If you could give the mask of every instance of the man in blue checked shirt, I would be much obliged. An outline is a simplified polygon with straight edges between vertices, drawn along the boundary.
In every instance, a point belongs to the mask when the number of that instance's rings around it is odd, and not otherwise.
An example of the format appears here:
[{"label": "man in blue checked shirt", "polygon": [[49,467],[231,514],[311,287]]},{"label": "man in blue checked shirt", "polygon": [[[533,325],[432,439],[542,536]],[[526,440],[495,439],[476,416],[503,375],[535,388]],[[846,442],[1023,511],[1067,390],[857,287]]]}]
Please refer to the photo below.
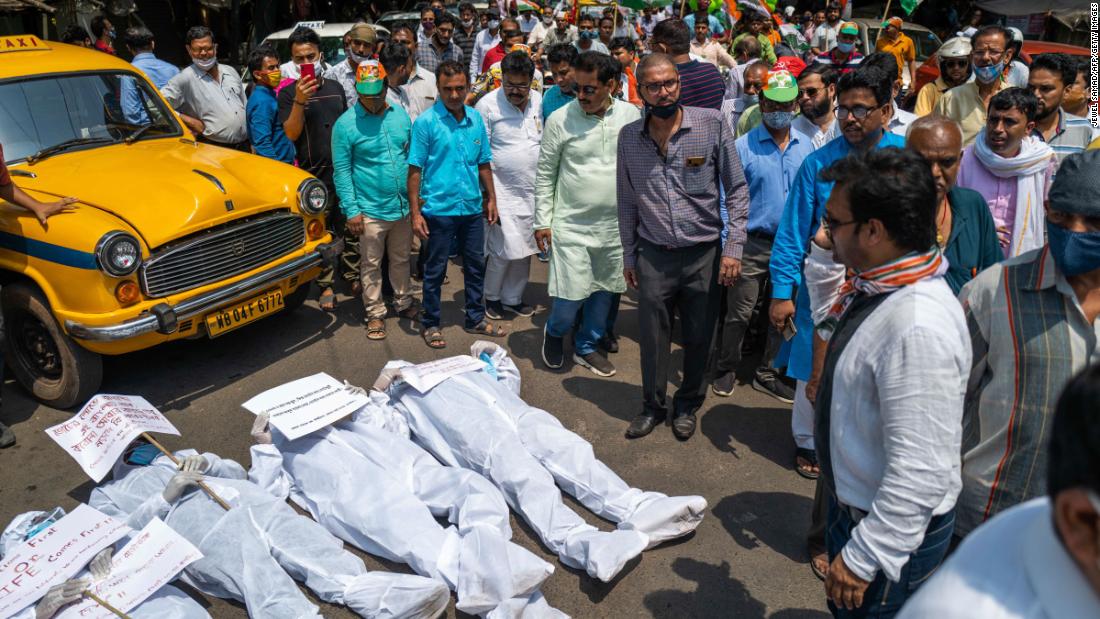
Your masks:
[{"label": "man in blue checked shirt", "polygon": [[[465,295],[465,330],[476,335],[497,337],[505,335],[505,330],[486,320],[484,312],[483,285],[485,265],[484,246],[485,230],[482,216],[492,225],[498,225],[495,192],[490,165],[491,151],[488,136],[480,114],[464,102],[470,86],[465,68],[456,61],[444,61],[439,65],[436,77],[439,98],[433,106],[418,116],[413,125],[407,185],[413,232],[424,242],[421,249],[428,256],[424,264],[422,335],[429,348],[441,349],[446,346],[440,327],[441,288],[446,271],[451,240],[456,237],[463,260]],[[483,204],[480,183],[485,190],[486,200]]]},{"label": "man in blue checked shirt", "polygon": [[[837,85],[837,118],[843,134],[806,157],[791,188],[775,237],[770,262],[772,297],[769,311],[771,323],[778,332],[795,330],[793,337],[776,358],[774,366],[787,368],[787,375],[798,380],[792,416],[813,421],[813,405],[819,376],[811,377],[815,346],[824,354],[824,341],[813,336],[814,327],[807,294],[794,295],[802,280],[802,270],[809,243],[819,227],[833,183],[819,179],[819,173],[832,164],[854,152],[865,152],[874,148],[904,147],[904,138],[886,131],[892,110],[892,85],[897,76],[888,74],[877,67],[858,68],[842,76]],[[808,536],[812,569],[822,575],[828,567],[824,544],[825,505],[824,494],[818,491],[815,501],[813,520]]]}]

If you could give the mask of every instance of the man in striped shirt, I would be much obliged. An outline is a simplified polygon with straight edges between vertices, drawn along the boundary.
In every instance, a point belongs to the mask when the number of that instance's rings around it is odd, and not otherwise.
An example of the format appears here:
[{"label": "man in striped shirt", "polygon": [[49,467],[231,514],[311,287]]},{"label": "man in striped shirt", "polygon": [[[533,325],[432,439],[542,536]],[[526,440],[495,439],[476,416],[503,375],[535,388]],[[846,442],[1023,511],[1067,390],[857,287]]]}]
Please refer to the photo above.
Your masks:
[{"label": "man in striped shirt", "polygon": [[841,27],[837,37],[837,43],[835,47],[817,57],[816,62],[832,66],[842,75],[856,69],[863,60],[863,55],[855,49],[860,35],[859,26],[853,22],[845,22]]},{"label": "man in striped shirt", "polygon": [[1038,55],[1034,58],[1029,73],[1028,86],[1039,102],[1035,128],[1031,134],[1049,144],[1061,163],[1068,155],[1084,151],[1092,140],[1100,134],[1092,126],[1087,119],[1067,113],[1063,107],[1064,97],[1075,83],[1077,75],[1076,62],[1066,54],[1052,53]]},{"label": "man in striped shirt", "polygon": [[1071,376],[1100,360],[1100,150],[1067,156],[1050,190],[1046,212],[1047,243],[1042,247],[989,268],[965,287],[960,294],[971,335],[973,362],[963,419],[962,491],[957,504],[956,536],[964,536],[991,516],[1045,492],[1048,433],[1056,399]]},{"label": "man in striped shirt", "polygon": [[691,33],[686,23],[679,19],[668,19],[658,24],[654,29],[651,45],[651,50],[668,55],[675,64],[679,76],[680,92],[679,104],[683,106],[720,109],[725,95],[725,84],[717,67],[712,64],[692,59],[690,55]]}]

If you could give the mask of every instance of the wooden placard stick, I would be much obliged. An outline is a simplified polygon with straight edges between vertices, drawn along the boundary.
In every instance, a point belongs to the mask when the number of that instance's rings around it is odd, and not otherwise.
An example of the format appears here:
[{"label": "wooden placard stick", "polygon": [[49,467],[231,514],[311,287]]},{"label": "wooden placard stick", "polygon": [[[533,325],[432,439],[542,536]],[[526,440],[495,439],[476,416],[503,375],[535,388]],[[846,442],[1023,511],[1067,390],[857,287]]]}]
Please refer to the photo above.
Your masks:
[{"label": "wooden placard stick", "polygon": [[[148,433],[142,433],[142,437],[153,445],[169,458],[172,462],[178,466],[180,462],[173,454],[158,442]],[[198,482],[197,485],[225,510],[229,511],[232,507],[221,498],[203,482]]]}]

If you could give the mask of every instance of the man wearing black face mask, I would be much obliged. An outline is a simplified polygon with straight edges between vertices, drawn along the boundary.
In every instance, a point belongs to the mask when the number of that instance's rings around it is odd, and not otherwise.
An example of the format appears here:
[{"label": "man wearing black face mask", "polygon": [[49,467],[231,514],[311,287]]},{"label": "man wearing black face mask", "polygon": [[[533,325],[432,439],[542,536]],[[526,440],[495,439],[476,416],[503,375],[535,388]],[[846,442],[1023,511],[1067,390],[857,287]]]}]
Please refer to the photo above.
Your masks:
[{"label": "man wearing black face mask", "polygon": [[[637,69],[638,91],[646,106],[643,118],[624,127],[619,136],[617,182],[620,233],[624,254],[624,275],[627,285],[639,291],[642,375],[644,408],[625,433],[630,439],[647,435],[670,414],[666,404],[672,307],[683,321],[684,347],[683,381],[673,400],[672,431],[679,440],[689,440],[696,428],[696,413],[705,398],[705,373],[719,308],[719,286],[731,286],[740,277],[742,252],[746,239],[749,193],[730,127],[719,111],[680,106],[680,76],[674,61],[664,54],[653,54],[642,60]],[[719,207],[719,186],[724,190],[729,216],[729,234],[723,248],[720,239],[723,227]]]}]

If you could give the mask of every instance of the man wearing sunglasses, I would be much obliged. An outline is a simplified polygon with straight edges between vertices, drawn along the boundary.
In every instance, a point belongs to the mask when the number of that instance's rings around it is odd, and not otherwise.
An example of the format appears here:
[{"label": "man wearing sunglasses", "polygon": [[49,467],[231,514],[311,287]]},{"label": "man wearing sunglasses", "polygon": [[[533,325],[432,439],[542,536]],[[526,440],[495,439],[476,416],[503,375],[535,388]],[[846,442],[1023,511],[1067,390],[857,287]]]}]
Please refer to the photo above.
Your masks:
[{"label": "man wearing sunglasses", "polygon": [[[835,112],[843,136],[833,140],[806,157],[794,181],[775,235],[770,263],[772,286],[770,318],[777,331],[791,334],[787,360],[781,350],[774,363],[774,367],[787,367],[787,375],[798,380],[792,416],[805,419],[813,417],[814,383],[811,374],[814,344],[812,319],[808,294],[795,290],[801,286],[804,257],[825,210],[825,204],[833,188],[833,183],[818,178],[821,171],[852,153],[864,153],[873,149],[889,147],[904,148],[904,138],[886,131],[892,109],[892,86],[896,76],[871,65],[843,75],[837,83],[838,103]],[[829,567],[824,556],[824,494],[819,492],[815,499],[814,521],[808,534],[808,542],[815,572],[822,576]]]},{"label": "man wearing sunglasses", "polygon": [[928,115],[932,113],[943,94],[949,90],[966,82],[970,77],[970,63],[971,45],[969,39],[962,37],[955,37],[944,43],[937,52],[939,63],[940,74],[935,81],[924,85],[918,93],[914,111],[918,117]]}]

